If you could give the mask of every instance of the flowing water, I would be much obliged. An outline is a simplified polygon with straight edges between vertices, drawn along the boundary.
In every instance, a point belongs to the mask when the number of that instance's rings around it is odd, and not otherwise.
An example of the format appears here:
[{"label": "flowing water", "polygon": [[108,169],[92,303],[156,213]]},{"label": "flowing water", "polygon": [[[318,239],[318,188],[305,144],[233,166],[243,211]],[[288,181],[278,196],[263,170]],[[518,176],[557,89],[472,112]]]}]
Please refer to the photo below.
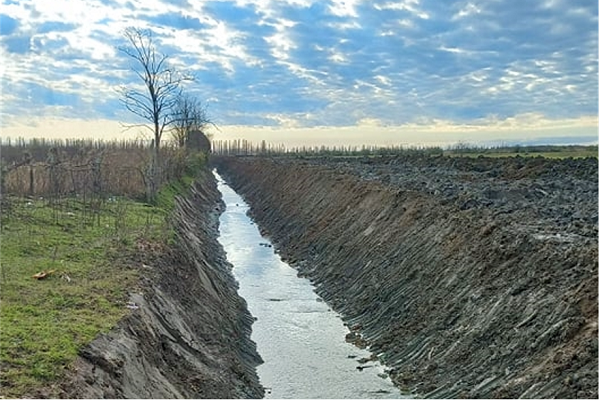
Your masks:
[{"label": "flowing water", "polygon": [[220,242],[227,254],[227,259],[233,266],[233,272],[240,286],[239,293],[247,301],[249,310],[257,319],[253,325],[252,337],[264,362],[257,370],[261,383],[266,389],[266,398],[403,398],[399,390],[394,387],[379,363],[358,363],[360,359],[369,357],[370,353],[346,342],[345,335],[349,332],[338,314],[332,311],[314,292],[313,287],[307,279],[297,277],[296,271],[280,259],[273,249],[269,240],[261,236],[257,227],[247,215],[248,205],[215,173],[220,191],[227,208],[220,218]]}]

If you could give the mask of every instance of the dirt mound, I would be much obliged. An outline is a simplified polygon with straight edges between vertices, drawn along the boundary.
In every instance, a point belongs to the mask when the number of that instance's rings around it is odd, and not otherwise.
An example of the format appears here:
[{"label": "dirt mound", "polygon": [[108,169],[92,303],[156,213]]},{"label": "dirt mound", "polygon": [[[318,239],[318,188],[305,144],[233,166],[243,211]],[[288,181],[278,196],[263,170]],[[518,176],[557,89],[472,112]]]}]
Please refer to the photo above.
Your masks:
[{"label": "dirt mound", "polygon": [[376,159],[223,159],[216,161],[220,172],[251,206],[254,219],[267,231],[283,256],[316,285],[318,293],[345,318],[350,328],[358,334],[390,369],[394,382],[427,397],[529,397],[598,398],[598,221],[598,165],[596,159],[554,161],[543,159],[475,159],[436,157],[393,157]]},{"label": "dirt mound", "polygon": [[64,385],[64,397],[79,398],[261,398],[265,392],[258,382],[255,367],[262,362],[250,337],[252,320],[243,299],[237,295],[237,286],[222,248],[217,242],[218,216],[223,206],[212,174],[207,171],[200,178],[187,197],[178,199],[172,222],[177,237],[173,248],[166,253],[162,252],[148,265],[142,265],[146,278],[141,293],[132,294],[129,306],[133,312],[121,321],[112,331],[99,337],[81,351],[75,370]]}]

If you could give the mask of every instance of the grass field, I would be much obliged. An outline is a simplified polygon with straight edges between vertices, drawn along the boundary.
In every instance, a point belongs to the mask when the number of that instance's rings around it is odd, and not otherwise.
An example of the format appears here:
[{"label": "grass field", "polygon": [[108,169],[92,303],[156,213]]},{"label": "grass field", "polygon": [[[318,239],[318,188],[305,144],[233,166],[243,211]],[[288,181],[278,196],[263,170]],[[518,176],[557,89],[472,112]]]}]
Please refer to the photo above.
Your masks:
[{"label": "grass field", "polygon": [[[76,356],[79,348],[93,339],[98,333],[108,331],[128,311],[127,304],[128,292],[137,285],[139,268],[134,251],[144,242],[161,241],[165,228],[163,209],[124,199],[116,199],[107,203],[100,213],[91,213],[73,199],[66,200],[58,208],[44,200],[11,199],[10,211],[4,213],[0,237],[2,254],[1,265],[0,359],[2,370],[1,383],[3,397],[19,397],[35,395],[35,391],[58,379]],[[44,279],[36,279],[31,276],[44,271],[53,271]]]}]

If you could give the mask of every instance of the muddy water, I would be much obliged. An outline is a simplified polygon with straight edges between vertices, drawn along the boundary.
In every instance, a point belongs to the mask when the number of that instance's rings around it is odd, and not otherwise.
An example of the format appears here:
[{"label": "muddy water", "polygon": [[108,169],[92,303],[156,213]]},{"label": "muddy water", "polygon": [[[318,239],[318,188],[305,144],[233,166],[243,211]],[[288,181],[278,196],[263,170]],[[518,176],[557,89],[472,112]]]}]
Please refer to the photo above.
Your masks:
[{"label": "muddy water", "polygon": [[257,319],[253,326],[252,338],[257,344],[258,351],[265,363],[258,367],[258,374],[269,398],[403,398],[399,391],[385,375],[383,366],[374,362],[359,363],[360,359],[369,357],[370,353],[345,342],[345,336],[348,332],[340,317],[318,298],[308,280],[297,277],[295,270],[281,260],[274,251],[268,239],[261,236],[257,227],[247,215],[248,205],[216,174],[218,186],[227,207],[220,219],[220,242],[226,251],[228,260],[234,266],[233,272],[240,285],[239,294],[246,299],[250,311]]}]

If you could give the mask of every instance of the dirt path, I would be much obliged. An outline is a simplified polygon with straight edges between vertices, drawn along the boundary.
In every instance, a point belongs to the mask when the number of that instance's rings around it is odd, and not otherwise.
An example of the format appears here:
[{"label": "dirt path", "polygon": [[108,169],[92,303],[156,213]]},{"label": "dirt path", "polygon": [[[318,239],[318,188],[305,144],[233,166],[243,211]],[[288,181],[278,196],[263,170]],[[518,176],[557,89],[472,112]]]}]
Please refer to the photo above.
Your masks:
[{"label": "dirt path", "polygon": [[218,161],[219,170],[252,207],[252,215],[269,234],[285,258],[316,284],[318,293],[346,318],[349,326],[390,368],[394,382],[429,397],[465,397],[598,398],[598,159],[570,160],[520,159],[395,158],[355,160],[223,159]]}]

